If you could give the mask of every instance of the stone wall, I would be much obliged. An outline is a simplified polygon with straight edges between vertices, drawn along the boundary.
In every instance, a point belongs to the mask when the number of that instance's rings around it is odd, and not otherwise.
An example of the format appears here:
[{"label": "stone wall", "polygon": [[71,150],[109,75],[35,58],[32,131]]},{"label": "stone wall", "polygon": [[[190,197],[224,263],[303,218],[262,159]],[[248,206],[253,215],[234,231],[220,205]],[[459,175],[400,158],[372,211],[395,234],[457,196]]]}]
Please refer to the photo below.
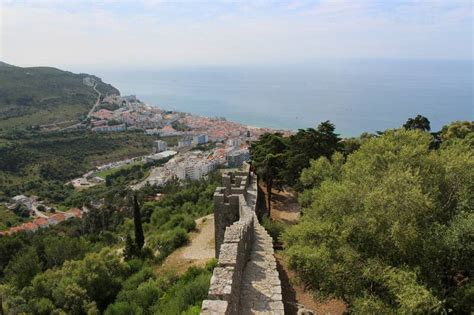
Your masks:
[{"label": "stone wall", "polygon": [[[250,178],[248,171],[241,172],[230,172],[223,175],[223,183],[224,187],[218,187],[214,195],[215,237],[215,242],[216,258],[218,258],[221,245],[223,245],[226,228],[230,226],[235,222],[239,220],[242,206],[246,206],[246,201],[247,189],[249,184]],[[239,197],[243,197],[243,200],[239,200]]]},{"label": "stone wall", "polygon": [[[256,206],[257,192],[255,180],[249,172],[248,164],[244,166],[244,171],[240,172],[228,173],[223,176],[223,187],[218,187],[214,195],[215,236],[216,256],[218,263],[213,273],[208,294],[208,299],[203,302],[201,314],[240,314],[244,287],[247,285],[243,283],[244,273],[254,247],[254,240],[256,233],[262,229],[271,241],[271,239],[258,221],[255,210]],[[272,274],[276,274],[277,286],[281,287],[276,268],[276,264],[269,264]],[[280,290],[278,309],[284,306],[281,301],[281,288]],[[270,240],[271,259],[274,261],[272,244]],[[250,185],[252,178],[254,184]]]}]

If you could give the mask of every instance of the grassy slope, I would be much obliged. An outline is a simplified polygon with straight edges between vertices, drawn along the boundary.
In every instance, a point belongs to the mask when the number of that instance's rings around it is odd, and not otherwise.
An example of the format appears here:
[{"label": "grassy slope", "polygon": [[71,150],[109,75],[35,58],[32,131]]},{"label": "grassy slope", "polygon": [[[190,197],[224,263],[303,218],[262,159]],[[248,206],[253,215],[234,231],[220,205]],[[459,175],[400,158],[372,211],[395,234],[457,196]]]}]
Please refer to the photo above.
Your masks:
[{"label": "grassy slope", "polygon": [[[151,152],[152,144],[156,137],[148,136],[138,132],[108,133],[77,132],[73,133],[33,134],[11,137],[0,136],[0,149],[14,148],[22,153],[13,161],[20,163],[18,171],[9,171],[0,167],[0,197],[8,188],[17,187],[17,192],[28,193],[34,193],[35,189],[29,190],[27,183],[42,181],[41,187],[45,185],[48,180],[59,180],[63,182],[71,178],[82,174],[91,169],[95,166],[109,162],[146,154]],[[39,172],[44,165],[57,170],[54,174],[46,177]],[[0,156],[0,163],[10,155],[11,149],[3,156]],[[3,165],[12,165],[9,161]]]},{"label": "grassy slope", "polygon": [[[93,132],[55,133],[43,133],[12,131],[0,135],[0,198],[17,194],[38,194],[39,190],[48,190],[48,183],[52,181],[63,183],[92,169],[96,166],[110,162],[151,153],[153,141],[159,138],[155,136],[148,136],[141,132],[97,133]],[[176,145],[179,137],[169,137],[163,139],[171,146]],[[50,171],[48,175],[40,172],[46,168]]]},{"label": "grassy slope", "polygon": [[84,77],[92,77],[98,82],[97,89],[103,94],[119,94],[119,91],[110,85],[103,83],[99,78],[86,74],[78,74],[47,67],[35,67],[23,68],[0,63],[0,129],[15,128],[41,124],[45,124],[69,120],[77,120],[92,107],[97,98],[97,94],[92,87],[84,85],[83,81]]},{"label": "grassy slope", "polygon": [[5,230],[9,228],[9,226],[15,226],[25,221],[25,220],[18,216],[17,215],[0,204],[0,231]]}]

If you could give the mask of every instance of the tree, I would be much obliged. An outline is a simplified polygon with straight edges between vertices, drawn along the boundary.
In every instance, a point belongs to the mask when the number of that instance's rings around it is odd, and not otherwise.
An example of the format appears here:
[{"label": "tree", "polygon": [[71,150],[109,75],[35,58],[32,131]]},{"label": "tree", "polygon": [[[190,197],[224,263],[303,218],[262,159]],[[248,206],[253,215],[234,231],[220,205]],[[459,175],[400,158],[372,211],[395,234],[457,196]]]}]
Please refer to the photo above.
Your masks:
[{"label": "tree", "polygon": [[28,290],[30,299],[38,299],[45,298],[54,303],[55,307],[69,314],[97,314],[105,309],[109,304],[113,302],[120,289],[128,270],[127,265],[118,258],[115,253],[108,249],[104,249],[99,253],[90,253],[82,260],[73,260],[67,261],[59,268],[50,269],[34,278]]},{"label": "tree", "polygon": [[448,140],[457,138],[460,139],[464,139],[467,135],[472,134],[474,133],[474,122],[464,121],[455,121],[448,125],[443,127],[441,131],[441,137],[443,141],[447,141]]},{"label": "tree", "polygon": [[20,289],[28,285],[33,278],[37,274],[41,271],[41,263],[39,258],[36,252],[31,246],[22,250],[15,255],[9,263],[5,269],[5,279],[9,282],[15,286]]},{"label": "tree", "polygon": [[13,210],[13,212],[17,215],[21,217],[26,218],[30,216],[30,211],[28,207],[23,204],[17,204]]},{"label": "tree", "polygon": [[425,117],[421,115],[418,115],[414,118],[409,118],[405,124],[404,123],[403,127],[408,130],[413,130],[430,131],[430,121]]},{"label": "tree", "polygon": [[130,234],[127,234],[124,250],[124,256],[125,260],[129,260],[137,256],[137,248],[135,243],[131,237]]},{"label": "tree", "polygon": [[282,175],[284,168],[284,154],[287,149],[286,139],[281,134],[277,133],[273,134],[267,133],[260,137],[259,141],[252,144],[250,150],[252,158],[252,162],[255,167],[260,178],[266,183],[267,193],[267,202],[268,212],[271,208],[272,192],[273,184],[282,185]]},{"label": "tree", "polygon": [[311,163],[310,167],[302,172],[301,181],[307,188],[300,198],[304,207],[304,213],[300,222],[286,230],[282,237],[290,266],[296,271],[307,286],[324,296],[336,296],[346,301],[353,313],[446,313],[449,309],[458,314],[469,314],[472,306],[469,301],[473,296],[472,284],[474,219],[472,189],[474,178],[474,157],[469,136],[442,144],[438,150],[430,150],[431,135],[425,131],[400,129],[387,131],[379,137],[365,140],[357,151],[349,155],[345,163],[341,154],[335,154],[331,160],[323,157]]},{"label": "tree", "polygon": [[88,249],[88,243],[82,238],[77,238],[61,236],[48,236],[41,239],[44,247],[44,263],[46,268],[51,268],[57,266],[61,266],[65,261],[70,260],[75,260],[83,258]]},{"label": "tree", "polygon": [[138,251],[139,251],[143,248],[144,242],[145,240],[143,231],[141,214],[137,196],[138,195],[134,194],[133,199],[133,207],[134,223],[135,237],[135,241]]},{"label": "tree", "polygon": [[299,186],[299,178],[302,170],[308,167],[311,160],[316,159],[322,156],[330,158],[334,152],[340,148],[340,139],[335,132],[335,126],[328,121],[324,121],[315,129],[311,128],[305,129],[301,129],[294,135],[290,136],[288,143],[288,148],[285,153],[285,165],[283,173],[286,183],[292,186]]},{"label": "tree", "polygon": [[14,256],[23,249],[25,245],[23,241],[22,241],[20,237],[0,237],[0,277],[4,275],[4,272],[6,267]]}]

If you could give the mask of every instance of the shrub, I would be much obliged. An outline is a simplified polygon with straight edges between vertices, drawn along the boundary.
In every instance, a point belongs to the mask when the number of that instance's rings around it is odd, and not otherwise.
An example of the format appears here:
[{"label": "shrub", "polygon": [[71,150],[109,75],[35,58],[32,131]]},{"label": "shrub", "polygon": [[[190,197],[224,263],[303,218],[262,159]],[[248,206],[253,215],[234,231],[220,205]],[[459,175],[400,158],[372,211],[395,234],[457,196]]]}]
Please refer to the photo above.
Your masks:
[{"label": "shrub", "polygon": [[262,217],[262,224],[268,233],[273,239],[274,243],[279,242],[280,237],[284,231],[285,229],[285,224],[281,222],[273,220],[267,216]]}]

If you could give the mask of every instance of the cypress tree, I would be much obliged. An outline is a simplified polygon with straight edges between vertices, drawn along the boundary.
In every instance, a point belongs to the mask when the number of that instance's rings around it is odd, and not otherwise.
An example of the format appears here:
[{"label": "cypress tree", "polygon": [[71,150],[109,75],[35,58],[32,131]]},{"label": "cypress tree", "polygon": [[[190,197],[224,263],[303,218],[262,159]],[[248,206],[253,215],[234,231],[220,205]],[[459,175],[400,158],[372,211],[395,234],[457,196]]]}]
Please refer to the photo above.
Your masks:
[{"label": "cypress tree", "polygon": [[141,214],[137,196],[138,195],[134,194],[133,199],[133,210],[134,218],[135,238],[135,242],[137,246],[137,250],[139,251],[143,248],[144,242],[144,236],[141,219]]}]

